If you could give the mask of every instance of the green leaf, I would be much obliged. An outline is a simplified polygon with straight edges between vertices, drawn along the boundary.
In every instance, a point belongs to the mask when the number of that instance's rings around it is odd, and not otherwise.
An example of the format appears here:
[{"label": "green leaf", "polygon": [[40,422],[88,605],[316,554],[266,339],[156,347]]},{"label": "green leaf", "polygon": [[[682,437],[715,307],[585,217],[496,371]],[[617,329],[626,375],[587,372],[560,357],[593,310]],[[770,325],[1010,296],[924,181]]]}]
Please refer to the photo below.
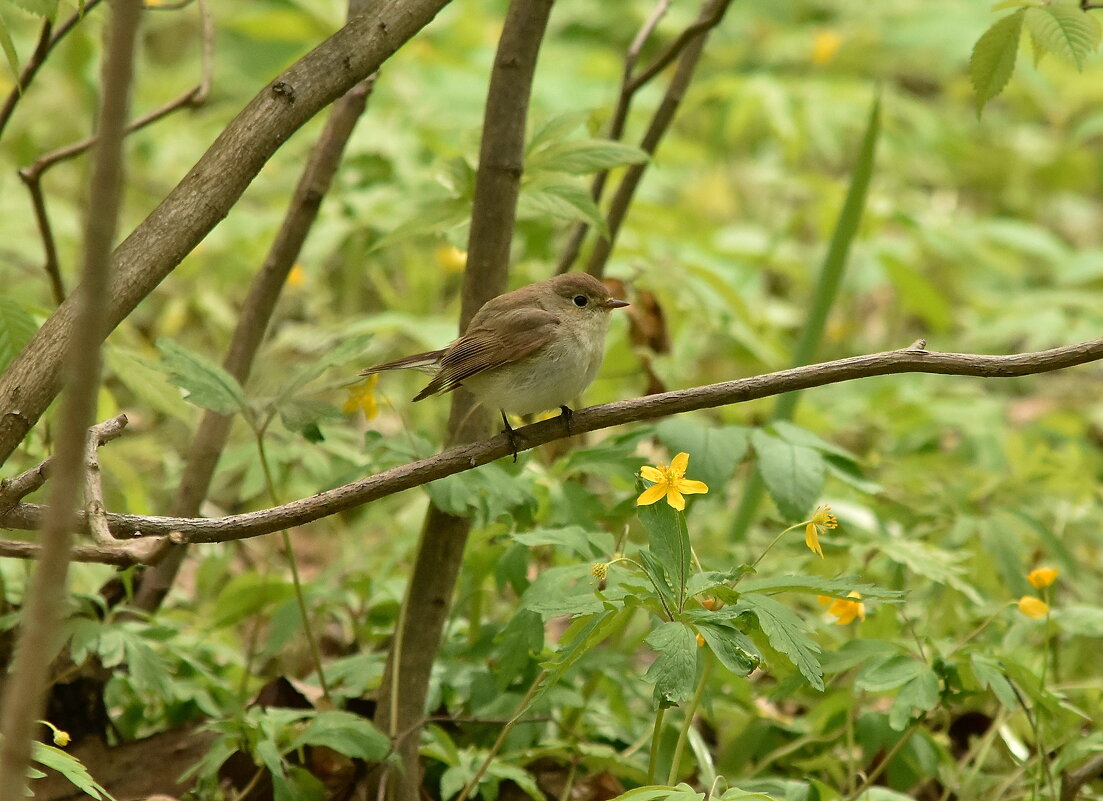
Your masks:
[{"label": "green leaf", "polygon": [[603,608],[604,604],[595,594],[591,581],[589,565],[573,564],[548,569],[542,572],[525,591],[520,600],[521,606],[538,613],[546,620],[551,617],[567,614],[588,614],[599,611]]},{"label": "green leaf", "polygon": [[294,589],[292,584],[269,575],[248,572],[237,575],[224,585],[215,601],[210,617],[209,625],[215,629],[231,625],[267,607],[283,602],[294,596]]},{"label": "green leaf", "polygon": [[439,479],[427,485],[426,490],[435,505],[443,511],[454,516],[469,517],[475,512],[481,515],[481,521],[490,522],[532,501],[531,478],[523,473],[512,473],[500,466],[492,463],[475,470],[469,470]]},{"label": "green leaf", "polygon": [[1025,22],[1036,48],[1041,47],[1047,52],[1051,52],[1075,66],[1081,72],[1088,56],[1098,48],[1100,39],[1100,25],[1093,15],[1086,13],[1075,6],[1059,4],[1048,4],[1025,9]]},{"label": "green leaf", "polygon": [[903,731],[917,710],[921,713],[930,711],[938,705],[940,698],[940,686],[938,676],[930,667],[921,663],[922,668],[916,676],[903,685],[894,700],[889,716],[889,725],[897,731]]},{"label": "green leaf", "polygon": [[760,430],[751,432],[751,441],[755,449],[757,470],[783,517],[795,521],[804,519],[823,490],[826,469],[822,455],[812,448],[793,444]]},{"label": "green leaf", "polygon": [[612,634],[622,623],[624,617],[631,614],[631,610],[607,608],[589,617],[575,619],[560,638],[559,647],[552,659],[541,665],[550,672],[538,695],[542,695],[549,688],[555,685],[562,676],[583,656]]},{"label": "green leaf", "polygon": [[[648,534],[648,550],[661,563],[672,583],[678,599],[679,608],[684,600],[691,564],[691,547],[684,513],[677,511],[664,502],[660,501],[646,506],[637,506],[637,514]],[[641,492],[643,487],[637,487]]]},{"label": "green leaf", "polygon": [[535,655],[539,655],[544,648],[545,638],[543,620],[539,614],[532,610],[520,609],[499,633],[495,639],[496,649],[500,655],[494,673],[495,682],[499,690],[503,690],[524,671]]},{"label": "green leaf", "polygon": [[1059,627],[1070,634],[1094,638],[1103,637],[1103,611],[1100,607],[1081,605],[1060,606],[1052,612],[1052,618]]},{"label": "green leaf", "polygon": [[990,689],[1005,709],[1016,710],[1020,706],[1017,694],[1008,679],[1005,671],[998,661],[980,653],[975,653],[970,656],[970,662],[975,676],[982,687]]},{"label": "green leaf", "polygon": [[11,298],[0,297],[0,371],[10,363],[37,331],[37,326],[33,317],[23,306]]},{"label": "green leaf", "polygon": [[609,233],[603,216],[587,190],[581,187],[569,184],[550,184],[523,188],[518,202],[518,217],[525,219],[539,218],[548,216],[571,221],[585,221],[604,237]]},{"label": "green leaf", "polygon": [[979,118],[985,104],[1002,92],[1010,79],[1014,69],[1023,23],[1027,9],[1020,9],[998,20],[979,38],[974,47],[969,65],[970,75],[976,94],[976,107]]},{"label": "green leaf", "polygon": [[744,593],[736,609],[748,609],[755,614],[763,631],[773,648],[786,655],[815,689],[824,690],[823,673],[818,657],[821,649],[808,635],[805,623],[792,611],[769,596],[755,593]]},{"label": "green leaf", "polygon": [[3,49],[8,64],[13,77],[20,75],[20,66],[17,52],[10,34],[9,29],[1,13],[0,15],[0,49]]},{"label": "green leaf", "polygon": [[94,780],[83,763],[69,754],[55,747],[36,741],[31,744],[31,755],[33,761],[58,772],[78,789],[94,799],[107,799],[107,801],[115,801],[114,797],[102,786]]},{"label": "green leaf", "polygon": [[929,669],[924,663],[909,655],[902,654],[891,657],[887,660],[873,664],[861,672],[855,681],[855,686],[860,689],[877,692],[890,690],[901,686],[915,678],[922,672]]},{"label": "green leaf", "polygon": [[691,456],[688,478],[700,480],[717,490],[727,483],[746,454],[749,446],[749,429],[736,426],[717,427],[702,424],[688,417],[678,416],[661,422],[654,432],[672,453],[685,452]]},{"label": "green leaf", "polygon": [[[702,801],[705,797],[704,793],[696,791],[684,783],[673,787],[668,785],[650,785],[632,789],[615,797],[610,801]],[[748,796],[752,799],[760,796]]]},{"label": "green leaf", "polygon": [[860,592],[864,599],[896,600],[903,597],[904,592],[883,588],[869,583],[861,583],[857,576],[851,575],[834,578],[823,578],[805,575],[782,575],[754,577],[744,580],[738,588],[744,593],[753,592],[772,594],[783,592],[799,592],[828,595],[837,598],[846,598],[850,591]]},{"label": "green leaf", "polygon": [[541,124],[534,127],[534,131],[526,148],[526,153],[533,153],[541,149],[545,144],[560,141],[584,123],[591,114],[587,111],[574,111],[553,116]]},{"label": "green leaf", "polygon": [[525,171],[534,173],[538,171],[561,172],[576,174],[586,174],[627,164],[640,163],[649,160],[647,153],[637,147],[614,141],[594,139],[561,140],[535,152],[526,158]]},{"label": "green leaf", "polygon": [[675,621],[661,624],[644,641],[660,654],[645,673],[644,679],[655,685],[654,698],[657,705],[663,709],[689,699],[692,695],[696,681],[697,657],[697,647],[695,633],[684,623]]},{"label": "green leaf", "polygon": [[729,623],[697,619],[695,623],[697,630],[703,637],[707,645],[723,666],[738,676],[748,676],[762,661],[761,656],[749,638]]},{"label": "green leaf", "polygon": [[7,0],[12,4],[31,14],[52,22],[56,18],[59,0]]},{"label": "green leaf", "polygon": [[196,405],[226,415],[247,409],[243,391],[237,380],[222,368],[209,360],[184,348],[171,340],[161,338],[156,344],[162,355],[161,368],[175,385],[185,390],[187,400]]},{"label": "green leaf", "polygon": [[613,537],[608,532],[587,530],[580,526],[568,526],[559,528],[542,528],[529,532],[511,535],[516,542],[530,547],[543,546],[552,546],[574,554],[584,559],[599,558],[611,553],[614,543]]},{"label": "green leaf", "polygon": [[952,587],[962,593],[973,602],[977,604],[983,603],[981,597],[971,582],[962,577],[967,571],[957,555],[920,541],[901,537],[895,537],[882,544],[882,553],[890,559],[904,565],[917,575]]},{"label": "green leaf", "polygon": [[295,740],[292,746],[292,751],[306,745],[325,746],[347,756],[371,762],[379,762],[390,750],[390,739],[377,730],[369,719],[346,711],[332,710],[318,713]]},{"label": "green leaf", "polygon": [[688,597],[693,597],[710,591],[720,587],[724,587],[750,573],[755,571],[750,565],[745,564],[728,571],[705,571],[693,574],[687,583],[686,591]]}]

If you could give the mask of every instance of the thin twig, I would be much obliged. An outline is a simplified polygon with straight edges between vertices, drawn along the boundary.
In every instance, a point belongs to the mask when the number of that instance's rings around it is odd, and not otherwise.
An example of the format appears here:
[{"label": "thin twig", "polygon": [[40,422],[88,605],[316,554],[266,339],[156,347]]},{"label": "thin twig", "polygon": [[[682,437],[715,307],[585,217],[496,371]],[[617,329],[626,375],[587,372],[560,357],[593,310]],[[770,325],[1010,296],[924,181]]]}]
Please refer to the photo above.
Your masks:
[{"label": "thin twig", "polygon": [[[640,421],[755,400],[788,392],[876,376],[913,373],[1000,378],[1028,376],[1103,360],[1103,338],[1047,350],[1009,355],[946,353],[908,348],[792,368],[768,374],[604,404],[574,411],[570,434],[575,435]],[[504,434],[489,439],[451,448],[445,451],[276,508],[217,518],[186,518],[107,514],[114,537],[162,535],[176,531],[189,542],[220,542],[257,536],[303,524],[512,455],[513,446]],[[559,417],[515,429],[518,450],[525,451],[568,436]],[[0,528],[35,529],[41,525],[44,507],[22,503],[0,520]]]},{"label": "thin twig", "polygon": [[16,107],[48,56],[61,40],[94,8],[103,0],[87,0],[83,4],[83,8],[74,13],[62,23],[55,27],[49,22],[44,23],[36,48],[24,66],[13,88],[9,93],[0,109],[0,134],[1,136]]},{"label": "thin twig", "polygon": [[93,418],[100,381],[100,346],[108,331],[107,299],[111,250],[116,235],[123,188],[123,137],[133,73],[135,43],[141,13],[140,0],[116,0],[112,5],[102,73],[103,88],[98,117],[101,137],[92,166],[81,286],[77,295],[76,324],[82,336],[74,339],[68,350],[69,381],[62,408],[50,495],[51,505],[42,530],[40,557],[26,595],[10,677],[5,684],[0,729],[5,734],[0,744],[0,801],[20,801],[23,797],[35,721],[42,713],[49,660],[61,620],[71,545],[75,504],[81,482],[81,470],[87,432]]},{"label": "thin twig", "polygon": [[[111,290],[105,302],[111,328],[126,318],[227,214],[283,142],[325,107],[372,73],[432,19],[450,0],[377,0],[360,14],[281,73],[277,79],[259,91],[226,127],[188,173],[114,251]],[[5,462],[55,398],[61,386],[62,359],[71,341],[87,334],[76,328],[75,302],[70,296],[42,325],[31,340],[0,375],[0,463]]]},{"label": "thin twig", "polygon": [[[626,53],[621,87],[608,132],[608,138],[618,141],[622,138],[629,110],[636,93],[683,53],[692,44],[703,39],[709,30],[719,24],[725,14],[728,2],[706,2],[696,20],[679,34],[653,61],[638,74],[634,71],[643,46],[665,14],[670,4],[669,0],[660,0],[634,39]],[[575,225],[558,265],[557,271],[563,273],[570,269],[577,257],[589,227],[584,221]],[[602,170],[595,174],[590,195],[596,204],[601,201],[610,170]],[[670,96],[670,89],[655,115],[655,120],[662,114]],[[695,57],[688,71],[691,76],[696,61]],[[633,164],[642,176],[643,166]],[[676,75],[671,84],[681,79]],[[651,128],[656,127],[653,120]]]},{"label": "thin twig", "polygon": [[[94,135],[45,154],[17,172],[30,194],[45,254],[44,268],[50,280],[55,302],[61,303],[65,296],[55,241],[41,184],[43,174],[57,164],[81,155],[96,144],[98,136]],[[183,108],[194,108],[204,103],[209,95],[213,74],[213,53],[214,27],[207,0],[198,0],[201,24],[201,72],[198,84],[175,99],[133,121],[126,126],[124,135],[127,136]]]},{"label": "thin twig", "polygon": [[1097,778],[1103,774],[1103,754],[1098,754],[1076,770],[1064,771],[1061,776],[1061,782],[1060,801],[1075,801],[1084,784]]},{"label": "thin twig", "polygon": [[[37,465],[12,478],[0,480],[0,515],[11,509],[27,495],[39,489],[48,478],[53,457],[48,457]],[[124,413],[93,426],[89,430],[89,434],[94,437],[99,447],[121,435],[129,420]]]}]

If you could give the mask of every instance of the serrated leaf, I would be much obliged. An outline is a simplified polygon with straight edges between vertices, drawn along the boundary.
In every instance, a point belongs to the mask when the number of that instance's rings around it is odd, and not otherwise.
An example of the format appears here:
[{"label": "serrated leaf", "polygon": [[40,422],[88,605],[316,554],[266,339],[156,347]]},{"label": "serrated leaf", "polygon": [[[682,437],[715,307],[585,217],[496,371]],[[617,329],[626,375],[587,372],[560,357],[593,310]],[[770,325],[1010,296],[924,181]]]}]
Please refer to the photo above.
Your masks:
[{"label": "serrated leaf", "polygon": [[935,708],[940,701],[938,676],[931,668],[924,664],[916,676],[903,685],[894,700],[889,716],[889,726],[895,730],[903,731],[917,710],[921,713],[927,712]]},{"label": "serrated leaf", "polygon": [[782,592],[800,592],[827,595],[838,598],[846,598],[850,591],[858,591],[865,600],[875,599],[895,600],[903,597],[903,592],[880,587],[872,584],[860,582],[857,576],[841,576],[834,578],[824,578],[797,574],[788,575],[752,577],[743,581],[738,589],[744,592],[755,592],[767,594],[774,594]]},{"label": "serrated leaf", "polygon": [[649,157],[647,153],[637,147],[610,140],[585,139],[581,140],[561,140],[532,153],[526,160],[525,169],[534,173],[540,171],[586,174],[623,165],[647,161]]},{"label": "serrated leaf", "polygon": [[707,645],[723,666],[738,676],[746,676],[760,664],[761,656],[748,637],[730,624],[697,619],[695,626],[704,639]]},{"label": "serrated leaf", "polygon": [[873,664],[860,673],[854,683],[857,688],[875,692],[891,690],[900,687],[915,678],[924,670],[930,670],[924,663],[908,655],[901,654]]},{"label": "serrated leaf", "polygon": [[540,125],[536,126],[526,149],[527,153],[534,153],[547,143],[561,140],[585,122],[590,115],[588,111],[575,111],[553,116]]},{"label": "serrated leaf", "polygon": [[495,683],[501,692],[516,678],[520,675],[531,660],[533,654],[539,654],[544,646],[544,630],[543,619],[534,611],[520,608],[495,638],[496,649],[500,655],[494,673]]},{"label": "serrated leaf", "polygon": [[1036,46],[1054,54],[1072,64],[1081,72],[1088,56],[1099,47],[1100,25],[1093,16],[1073,6],[1056,4],[1026,8],[1024,20]]},{"label": "serrated leaf", "polygon": [[691,454],[691,478],[700,480],[712,487],[718,488],[727,483],[744,457],[749,447],[749,429],[734,426],[718,427],[706,425],[680,415],[661,422],[654,432],[672,453],[685,452]]},{"label": "serrated leaf", "polygon": [[613,537],[608,532],[588,530],[580,526],[568,526],[559,528],[543,528],[528,532],[511,535],[513,540],[528,547],[547,546],[561,548],[582,558],[597,558],[610,553],[614,545]]},{"label": "serrated leaf", "polygon": [[59,0],[7,0],[17,7],[33,15],[53,22],[56,18]]},{"label": "serrated leaf", "polygon": [[594,227],[601,235],[606,236],[608,232],[605,220],[587,190],[575,185],[565,184],[552,184],[522,189],[518,205],[518,216],[526,218],[535,218],[547,216],[573,221],[584,221]]},{"label": "serrated leaf", "polygon": [[162,355],[161,369],[168,375],[172,383],[184,390],[188,401],[201,407],[226,415],[245,410],[246,406],[243,390],[235,378],[215,363],[168,339],[159,339],[157,346]]},{"label": "serrated leaf", "polygon": [[782,515],[789,520],[797,521],[805,517],[822,492],[826,468],[821,454],[812,448],[793,444],[760,430],[754,430],[751,435],[751,442],[755,449],[757,470]]},{"label": "serrated leaf", "polygon": [[1013,73],[1026,9],[1021,8],[995,22],[978,40],[973,49],[970,61],[970,78],[976,93],[976,104],[978,117],[987,102],[1002,92]]},{"label": "serrated leaf", "polygon": [[771,597],[755,593],[745,593],[740,599],[737,609],[747,609],[754,613],[771,646],[788,657],[814,688],[822,691],[824,687],[822,668],[818,658],[821,648],[808,636],[806,624],[792,611]]},{"label": "serrated leaf", "polygon": [[545,619],[563,614],[588,614],[599,611],[603,608],[603,602],[596,596],[590,583],[590,574],[588,565],[575,564],[551,568],[542,572],[525,591],[520,600],[522,607],[538,613]]},{"label": "serrated leaf", "polygon": [[39,742],[31,742],[31,756],[33,761],[58,772],[77,788],[94,799],[106,799],[110,801],[115,801],[114,797],[103,787],[94,780],[83,763],[71,755],[55,747]]},{"label": "serrated leaf", "polygon": [[1019,708],[1019,699],[1004,670],[997,661],[984,655],[975,653],[971,655],[970,660],[974,675],[982,687],[990,689],[1005,709],[1012,710]]},{"label": "serrated leaf", "polygon": [[22,305],[10,298],[0,297],[0,371],[10,363],[37,331],[37,326],[33,317]]},{"label": "serrated leaf", "polygon": [[690,575],[691,557],[691,548],[684,514],[674,509],[664,502],[660,501],[653,504],[637,507],[637,514],[648,534],[648,550],[661,564],[672,583],[680,606],[685,597],[686,587]]},{"label": "serrated leaf", "polygon": [[610,801],[702,801],[705,797],[704,793],[696,791],[684,783],[682,783],[674,787],[667,785],[649,785],[632,789],[615,797]]},{"label": "serrated leaf", "polygon": [[368,762],[377,762],[386,755],[390,747],[390,739],[377,730],[369,719],[346,711],[332,710],[318,713],[296,739],[291,749],[297,749],[305,745],[325,746],[352,758],[362,759]]},{"label": "serrated leaf", "polygon": [[645,639],[646,643],[660,654],[644,674],[644,679],[655,685],[654,697],[658,707],[665,708],[689,699],[692,695],[696,681],[697,655],[696,637],[691,629],[684,623],[673,621],[659,626]]}]

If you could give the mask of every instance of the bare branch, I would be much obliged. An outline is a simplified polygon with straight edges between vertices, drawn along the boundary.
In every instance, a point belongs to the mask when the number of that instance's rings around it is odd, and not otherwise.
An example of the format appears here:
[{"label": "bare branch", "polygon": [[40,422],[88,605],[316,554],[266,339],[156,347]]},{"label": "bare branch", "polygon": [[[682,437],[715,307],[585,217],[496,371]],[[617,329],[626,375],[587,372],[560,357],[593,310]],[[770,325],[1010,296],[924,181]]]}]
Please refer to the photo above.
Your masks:
[{"label": "bare branch", "polygon": [[[50,280],[55,302],[59,304],[64,300],[65,294],[55,242],[41,183],[42,177],[47,170],[59,163],[79,156],[95,145],[97,137],[93,136],[55,150],[38,158],[30,165],[19,170],[19,175],[29,191],[45,253],[44,268]],[[161,119],[175,111],[201,105],[208,97],[213,74],[213,53],[214,27],[207,0],[198,0],[201,23],[201,76],[198,84],[177,98],[131,122],[125,129],[125,135],[129,135]]]},{"label": "bare branch", "polygon": [[[911,348],[858,356],[730,381],[609,403],[577,410],[571,420],[572,435],[697,410],[750,401],[779,394],[868,377],[906,373],[922,373],[993,378],[1020,377],[1059,370],[1103,359],[1103,338],[1044,351],[1007,355],[943,353]],[[213,519],[140,516],[108,513],[108,522],[115,537],[168,534],[177,530],[188,542],[219,542],[253,537],[309,522],[512,455],[509,441],[503,434],[487,440],[453,448],[434,456],[397,467],[326,492],[271,509]],[[522,451],[568,436],[559,417],[515,429]],[[42,523],[43,507],[23,503],[0,520],[0,527],[35,530]]]},{"label": "bare branch", "polygon": [[[14,507],[24,497],[40,488],[48,478],[53,458],[49,457],[36,466],[12,478],[0,480],[0,515]],[[124,413],[90,428],[89,432],[99,447],[120,436],[129,421]]]},{"label": "bare branch", "polygon": [[1094,780],[1103,774],[1103,754],[1096,754],[1093,758],[1077,769],[1064,771],[1061,776],[1060,801],[1076,801],[1079,794],[1084,784]]},{"label": "bare branch", "polygon": [[[449,0],[380,0],[290,67],[260,93],[236,117],[171,193],[114,251],[111,287],[107,297],[107,322],[112,329],[136,307],[228,212],[279,146],[318,111],[378,69],[382,62],[432,19]],[[0,462],[6,460],[60,389],[62,356],[75,334],[76,307],[71,296],[56,310],[0,377]]]},{"label": "bare branch", "polygon": [[[336,103],[303,171],[280,228],[242,306],[223,367],[243,385],[246,381],[285,282],[317,217],[322,200],[328,192],[353,129],[364,109],[375,80],[373,75],[356,86]],[[204,412],[188,451],[186,464],[174,502],[174,513],[183,516],[196,515],[207,494],[221,453],[226,445],[233,418],[208,410]],[[166,543],[155,568],[142,576],[133,602],[137,608],[151,612],[158,607],[171,586],[184,556],[185,546]]]},{"label": "bare branch", "polygon": [[64,22],[55,28],[50,22],[44,23],[35,50],[29,58],[0,110],[0,136],[11,117],[19,101],[23,96],[48,56],[61,40],[94,8],[103,0],[86,0],[81,9],[74,13]]},{"label": "bare branch", "polygon": [[[118,542],[109,546],[94,545],[90,546],[82,545],[74,546],[70,552],[71,561],[87,563],[97,563],[113,565],[122,568],[143,564],[150,564],[154,559],[163,538],[154,537],[125,543]],[[30,542],[7,540],[0,540],[0,558],[40,559],[43,552],[42,545]]]},{"label": "bare branch", "polygon": [[[123,181],[122,145],[133,72],[134,49],[141,12],[140,0],[117,0],[113,2],[102,74],[103,88],[99,114],[100,141],[96,148],[91,177],[81,286],[75,294],[77,330],[82,333],[67,348],[69,379],[61,414],[50,497],[51,504],[42,529],[40,558],[28,589],[9,680],[5,684],[0,724],[5,737],[0,743],[0,801],[19,801],[23,796],[35,719],[41,716],[52,644],[61,619],[74,520],[74,506],[79,491],[86,432],[93,419],[100,378],[100,346],[107,333],[107,289],[109,284],[110,254],[116,233]],[[96,438],[91,439],[94,453]]]}]

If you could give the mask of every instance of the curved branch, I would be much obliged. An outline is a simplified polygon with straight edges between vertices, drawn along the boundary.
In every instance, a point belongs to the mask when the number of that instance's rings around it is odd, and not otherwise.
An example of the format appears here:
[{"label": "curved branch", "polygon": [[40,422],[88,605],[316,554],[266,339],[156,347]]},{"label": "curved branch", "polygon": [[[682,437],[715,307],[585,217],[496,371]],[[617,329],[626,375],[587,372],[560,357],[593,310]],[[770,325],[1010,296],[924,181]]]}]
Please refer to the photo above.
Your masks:
[{"label": "curved branch", "polygon": [[[326,106],[376,70],[396,50],[434,17],[449,0],[380,0],[294,64],[257,95],[226,128],[186,176],[114,252],[107,315],[109,330],[118,325],[182,260],[230,210],[280,145],[293,133]],[[0,463],[5,462],[60,389],[62,355],[75,335],[75,304],[71,294],[33,337],[0,378]]]},{"label": "curved branch", "polygon": [[[905,373],[925,373],[996,378],[1027,376],[1103,360],[1103,338],[1044,351],[1007,355],[988,355],[931,352],[918,346],[810,365],[742,379],[605,404],[575,411],[571,423],[572,435],[680,413],[749,401],[793,391],[875,376]],[[174,532],[189,542],[220,542],[257,536],[316,520],[513,454],[507,436],[499,435],[487,440],[452,448],[434,456],[396,467],[320,494],[266,510],[212,519],[108,514],[108,522],[115,537],[165,535]],[[568,435],[558,417],[515,430],[520,450],[528,450]],[[19,529],[36,529],[43,515],[42,507],[24,503],[0,519],[0,526]]]}]

